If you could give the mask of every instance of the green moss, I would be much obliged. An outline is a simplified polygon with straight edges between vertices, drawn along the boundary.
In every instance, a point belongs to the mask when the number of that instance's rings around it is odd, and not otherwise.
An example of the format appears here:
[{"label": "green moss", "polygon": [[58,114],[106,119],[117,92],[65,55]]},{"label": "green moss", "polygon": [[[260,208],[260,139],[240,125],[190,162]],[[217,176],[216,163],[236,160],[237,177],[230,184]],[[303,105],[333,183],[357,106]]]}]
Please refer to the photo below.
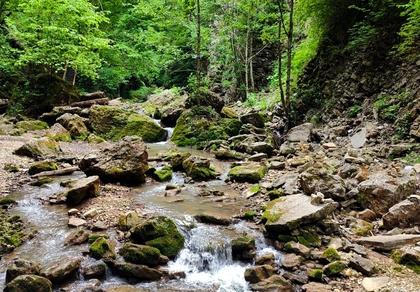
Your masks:
[{"label": "green moss", "polygon": [[391,259],[392,259],[397,263],[405,266],[417,273],[420,274],[420,256],[418,255],[416,256],[412,254],[406,254],[401,250],[393,250],[391,253]]},{"label": "green moss", "polygon": [[106,140],[94,134],[90,134],[87,138],[88,143],[95,143],[97,144],[106,142]]},{"label": "green moss", "polygon": [[331,276],[336,275],[342,272],[346,267],[346,266],[343,262],[339,261],[334,261],[336,262],[333,262],[324,267],[323,271],[327,276]]},{"label": "green moss", "polygon": [[256,246],[255,243],[255,238],[247,237],[249,236],[243,236],[245,237],[240,237],[233,240],[232,241],[232,250],[233,252],[249,250],[254,250]]},{"label": "green moss", "polygon": [[15,222],[19,220],[20,220],[20,215],[18,214],[16,214],[12,216],[7,219],[6,221],[10,223]]},{"label": "green moss", "polygon": [[265,165],[255,164],[254,165],[238,166],[237,166],[233,168],[229,171],[228,176],[233,180],[240,182],[258,183],[265,175],[268,171],[268,169]]},{"label": "green moss", "polygon": [[10,282],[6,286],[4,290],[6,292],[12,292],[19,291],[26,292],[35,291],[52,292],[52,285],[51,281],[46,278],[40,276],[34,275],[20,275]]},{"label": "green moss", "polygon": [[156,170],[152,175],[154,179],[161,182],[164,181],[170,181],[172,178],[173,174],[171,170],[163,168],[164,169]]},{"label": "green moss", "polygon": [[94,258],[96,259],[100,259],[104,257],[111,258],[115,258],[115,254],[113,254],[112,248],[108,241],[108,240],[103,237],[99,237],[94,241],[90,247],[89,251],[89,255]]},{"label": "green moss", "polygon": [[250,210],[248,211],[246,211],[243,217],[244,219],[248,220],[252,220],[256,215],[256,213],[254,211]]},{"label": "green moss", "polygon": [[320,247],[321,245],[321,239],[318,234],[314,231],[301,231],[300,235],[296,238],[298,238],[298,242],[308,247],[312,247],[310,246],[316,247]]},{"label": "green moss", "polygon": [[57,170],[58,168],[57,164],[53,161],[39,161],[41,162],[36,162],[31,165],[28,171],[29,174],[33,175],[44,171],[48,171]]},{"label": "green moss", "polygon": [[48,124],[45,122],[37,120],[32,120],[34,121],[20,121],[16,123],[16,126],[26,131],[37,130],[47,129],[48,128]]},{"label": "green moss", "polygon": [[252,185],[251,189],[250,189],[252,193],[258,193],[260,190],[260,185],[258,184],[253,186]]},{"label": "green moss", "polygon": [[284,201],[284,199],[280,198],[269,202],[266,207],[266,211],[263,213],[262,218],[265,222],[267,224],[269,224],[277,222],[285,213],[282,209],[278,209],[277,204],[278,203],[280,203]]},{"label": "green moss", "polygon": [[267,193],[268,197],[269,195],[270,200],[274,200],[283,196],[284,196],[284,192],[280,189],[275,189],[277,190],[272,190]]},{"label": "green moss", "polygon": [[109,239],[109,236],[106,234],[90,234],[88,237],[88,243],[90,244],[94,242],[99,238],[102,238]]},{"label": "green moss", "polygon": [[323,259],[331,263],[332,262],[341,260],[341,258],[337,251],[334,248],[330,247],[326,249],[321,256],[321,259]]},{"label": "green moss", "polygon": [[354,233],[359,236],[366,236],[370,235],[370,233],[373,229],[373,224],[365,221],[362,221],[362,227],[356,228],[355,227]]},{"label": "green moss", "polygon": [[14,199],[6,197],[5,198],[1,198],[0,201],[0,205],[6,205],[13,204],[17,203]]},{"label": "green moss", "polygon": [[292,247],[290,242],[286,242],[288,243],[285,243],[284,247],[284,251],[288,253],[293,253],[294,251],[294,249]]},{"label": "green moss", "polygon": [[35,181],[30,183],[31,186],[37,186],[39,187],[44,185],[53,181],[52,178],[48,177],[43,177],[39,178],[39,179]]},{"label": "green moss", "polygon": [[322,280],[323,272],[321,269],[315,269],[312,271],[311,278],[315,280],[320,281]]},{"label": "green moss", "polygon": [[145,246],[137,245],[129,243],[126,243],[123,248],[120,249],[119,254],[121,254],[126,261],[137,264],[142,264],[150,266],[157,266],[161,255],[159,249],[149,246]]},{"label": "green moss", "polygon": [[297,242],[297,238],[295,236],[287,235],[282,235],[282,234],[278,236],[278,240],[281,242],[289,242],[294,241],[292,242]]}]

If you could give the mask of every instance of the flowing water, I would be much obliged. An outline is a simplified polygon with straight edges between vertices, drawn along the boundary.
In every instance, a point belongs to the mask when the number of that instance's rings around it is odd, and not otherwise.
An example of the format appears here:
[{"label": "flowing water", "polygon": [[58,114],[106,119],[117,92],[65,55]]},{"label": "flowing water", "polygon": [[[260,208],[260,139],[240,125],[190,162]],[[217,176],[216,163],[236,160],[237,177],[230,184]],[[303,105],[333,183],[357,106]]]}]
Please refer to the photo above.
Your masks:
[{"label": "flowing water", "polygon": [[[169,262],[165,269],[173,273],[185,272],[185,278],[147,283],[133,283],[133,279],[126,279],[115,276],[108,272],[105,278],[101,280],[100,287],[105,290],[111,287],[120,286],[128,283],[137,287],[141,291],[204,291],[237,292],[250,291],[244,277],[245,268],[251,267],[251,263],[244,263],[232,260],[231,243],[232,239],[245,234],[257,238],[257,255],[275,253],[277,261],[281,255],[265,244],[261,233],[242,222],[227,227],[203,224],[195,221],[193,215],[205,212],[223,216],[230,216],[239,213],[245,206],[246,201],[241,194],[229,188],[224,182],[229,167],[227,163],[211,161],[220,174],[219,179],[202,184],[189,184],[174,198],[158,195],[164,192],[166,183],[149,182],[139,187],[134,188],[130,196],[158,214],[173,218],[186,240],[185,245],[176,259]],[[68,218],[66,206],[45,204],[42,199],[46,199],[53,194],[61,191],[60,182],[85,177],[81,171],[70,176],[56,177],[54,181],[42,188],[25,186],[21,192],[14,194],[13,198],[18,201],[18,206],[11,211],[20,214],[23,220],[30,223],[31,228],[37,232],[35,237],[16,249],[13,253],[4,257],[0,264],[0,288],[4,288],[5,269],[11,260],[18,258],[39,262],[42,266],[47,267],[66,258],[81,256],[83,252],[88,249],[88,245],[72,246],[64,246],[64,240],[72,230],[67,227]],[[94,280],[86,281],[80,276],[75,281],[64,284],[65,291],[93,291],[86,288],[94,285],[100,285]],[[218,190],[225,193],[224,201],[197,196],[203,189]],[[166,143],[148,144],[149,156],[154,156],[158,153],[173,146]],[[171,182],[178,185],[184,183],[184,175],[175,172]],[[203,156],[210,154],[187,148],[186,151]],[[92,263],[96,261],[87,257],[82,264]],[[63,291],[58,288],[54,291]]]}]

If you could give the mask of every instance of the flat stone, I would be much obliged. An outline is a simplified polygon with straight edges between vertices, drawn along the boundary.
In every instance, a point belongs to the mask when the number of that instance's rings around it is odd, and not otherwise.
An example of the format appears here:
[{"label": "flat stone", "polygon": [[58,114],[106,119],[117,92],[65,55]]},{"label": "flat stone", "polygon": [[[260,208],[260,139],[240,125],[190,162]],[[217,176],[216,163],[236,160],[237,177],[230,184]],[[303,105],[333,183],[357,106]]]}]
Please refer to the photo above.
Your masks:
[{"label": "flat stone", "polygon": [[333,291],[332,287],[329,285],[319,283],[315,282],[311,282],[302,286],[302,290],[305,292],[328,292]]},{"label": "flat stone", "polygon": [[328,247],[334,248],[335,250],[340,251],[343,249],[343,241],[342,239],[338,237],[335,237],[331,239],[328,245]]},{"label": "flat stone", "polygon": [[281,264],[284,268],[289,269],[293,269],[294,267],[298,267],[302,262],[305,259],[301,256],[299,256],[295,254],[285,254],[281,260]]},{"label": "flat stone", "polygon": [[95,207],[94,209],[91,209],[87,211],[82,215],[87,218],[92,218],[96,216],[97,214],[98,216],[98,211]]},{"label": "flat stone", "polygon": [[390,251],[394,249],[402,247],[406,245],[415,244],[420,241],[420,235],[401,234],[397,235],[383,235],[367,237],[363,237],[358,239],[356,239],[357,243],[364,245],[368,245],[377,250],[384,251]]},{"label": "flat stone", "polygon": [[364,278],[362,282],[362,285],[365,290],[369,292],[372,291],[379,291],[379,290],[387,285],[389,281],[389,277],[383,276],[385,277],[380,277]]},{"label": "flat stone", "polygon": [[366,138],[367,130],[366,128],[362,128],[361,130],[350,137],[350,141],[353,148],[359,148],[363,147],[363,146],[367,140]]},{"label": "flat stone", "polygon": [[268,219],[265,227],[269,233],[279,233],[292,230],[303,224],[314,223],[325,218],[337,208],[338,203],[334,202],[323,204],[316,206],[311,204],[311,197],[303,194],[296,194],[282,197],[272,201],[268,204],[263,216]]},{"label": "flat stone", "polygon": [[69,217],[69,219],[68,226],[71,227],[77,227],[85,225],[88,222],[80,218],[74,217]]},{"label": "flat stone", "polygon": [[349,266],[354,269],[364,274],[365,275],[370,276],[374,273],[375,269],[375,267],[373,263],[367,259],[355,254],[356,255],[351,256],[349,263]]},{"label": "flat stone", "polygon": [[306,123],[292,128],[288,131],[286,139],[290,142],[308,142],[310,138],[310,134],[313,127],[313,124],[309,123]]}]

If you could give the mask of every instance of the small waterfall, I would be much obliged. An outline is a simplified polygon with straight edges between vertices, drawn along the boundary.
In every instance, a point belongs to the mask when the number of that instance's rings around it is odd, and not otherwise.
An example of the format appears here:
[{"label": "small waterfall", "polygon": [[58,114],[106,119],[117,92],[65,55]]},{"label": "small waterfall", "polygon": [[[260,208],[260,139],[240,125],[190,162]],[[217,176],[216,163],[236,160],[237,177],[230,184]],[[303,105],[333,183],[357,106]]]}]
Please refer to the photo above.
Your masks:
[{"label": "small waterfall", "polygon": [[[174,129],[175,128],[167,127],[162,128],[167,132],[167,137],[166,141],[159,142],[156,144],[165,144],[171,137],[173,133]],[[161,126],[160,120],[156,119],[153,119],[154,122],[160,126]]]}]

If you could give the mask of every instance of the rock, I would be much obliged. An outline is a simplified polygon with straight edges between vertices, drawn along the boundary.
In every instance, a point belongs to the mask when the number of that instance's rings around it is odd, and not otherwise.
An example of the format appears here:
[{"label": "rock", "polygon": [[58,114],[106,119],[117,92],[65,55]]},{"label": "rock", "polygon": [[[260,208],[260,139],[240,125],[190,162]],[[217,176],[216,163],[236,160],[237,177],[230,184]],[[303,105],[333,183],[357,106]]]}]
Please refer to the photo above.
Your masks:
[{"label": "rock", "polygon": [[249,155],[237,151],[224,148],[220,148],[216,150],[214,154],[217,159],[228,159],[245,160]]},{"label": "rock", "polygon": [[247,199],[252,197],[259,193],[261,189],[260,185],[258,184],[255,185],[243,191],[243,194]]},{"label": "rock", "polygon": [[323,273],[328,276],[334,276],[340,274],[346,267],[346,265],[341,261],[337,261],[330,263],[323,268]]},{"label": "rock", "polygon": [[362,283],[362,287],[368,292],[379,291],[383,288],[386,287],[390,279],[386,276],[381,276],[383,277],[373,277],[371,278],[367,277],[363,278]]},{"label": "rock", "polygon": [[129,211],[129,212],[122,214],[119,217],[119,226],[120,230],[125,231],[129,230],[130,229],[141,222],[141,221],[136,211]]},{"label": "rock", "polygon": [[276,271],[272,266],[268,265],[263,265],[261,266],[256,266],[249,268],[248,267],[245,271],[245,280],[250,283],[258,283],[272,276],[276,273]]},{"label": "rock", "polygon": [[65,245],[78,245],[83,243],[87,241],[89,237],[90,233],[83,228],[79,228],[76,230],[71,232],[66,238],[64,242]]},{"label": "rock", "polygon": [[52,284],[49,280],[45,278],[40,276],[30,275],[22,275],[19,276],[9,283],[8,283],[4,289],[4,292],[20,292],[24,291],[39,292],[47,292],[52,291]]},{"label": "rock", "polygon": [[302,286],[302,290],[305,292],[326,292],[333,291],[332,287],[329,285],[319,283],[315,282],[311,282]]},{"label": "rock", "polygon": [[289,280],[295,283],[304,284],[308,283],[308,277],[304,272],[298,271],[297,271],[293,273],[288,271],[284,271],[282,275],[285,279]]},{"label": "rock", "polygon": [[49,267],[44,270],[42,270],[41,275],[46,278],[50,280],[53,283],[59,283],[66,279],[75,273],[81,266],[81,261],[84,259],[80,258],[66,258],[55,264]]},{"label": "rock", "polygon": [[30,165],[28,172],[31,176],[32,175],[45,171],[48,171],[57,170],[58,168],[57,164],[54,161],[50,160],[45,160],[43,161],[35,162]]},{"label": "rock", "polygon": [[244,236],[245,237],[241,237],[233,239],[231,244],[232,246],[232,257],[236,259],[243,260],[249,260],[255,258],[256,253],[255,249],[256,247],[255,242],[255,238]]},{"label": "rock", "polygon": [[282,155],[286,156],[290,154],[294,154],[297,150],[294,144],[290,143],[286,141],[286,142],[281,145],[279,150],[281,155]]},{"label": "rock", "polygon": [[64,191],[61,195],[66,197],[66,204],[70,206],[74,206],[80,204],[84,200],[90,197],[95,197],[99,196],[99,185],[100,181],[98,176],[90,176],[92,177],[83,178],[70,185],[70,190]]},{"label": "rock", "polygon": [[299,266],[304,260],[305,259],[301,256],[291,253],[290,254],[286,254],[282,257],[281,262],[281,266],[282,266],[287,269],[293,269]]},{"label": "rock", "polygon": [[288,142],[306,142],[310,141],[310,137],[313,126],[311,123],[306,123],[292,128],[288,131],[286,138]]},{"label": "rock", "polygon": [[156,170],[152,175],[153,178],[157,181],[161,182],[166,181],[170,181],[172,178],[172,174],[173,176],[172,169],[171,171],[170,167],[167,166],[159,170]]},{"label": "rock", "polygon": [[5,282],[6,284],[13,280],[17,277],[23,275],[39,275],[40,273],[40,268],[39,264],[29,261],[21,259],[18,259],[11,262],[6,271],[6,277]]},{"label": "rock", "polygon": [[50,125],[53,125],[56,121],[57,118],[67,113],[72,114],[76,114],[80,116],[82,115],[82,109],[77,107],[65,106],[56,106],[58,107],[54,107],[52,111],[48,113],[43,113],[40,117],[40,119],[46,122]]},{"label": "rock", "polygon": [[322,148],[323,148],[327,150],[335,150],[337,149],[337,145],[335,143],[329,142],[328,143],[324,143],[322,144]]},{"label": "rock", "polygon": [[275,257],[273,253],[269,253],[261,256],[255,259],[255,265],[270,265],[275,268],[275,266],[276,268]]},{"label": "rock", "polygon": [[252,285],[252,291],[269,292],[292,292],[296,291],[290,282],[285,279],[281,276],[277,275],[273,275],[273,276],[263,280],[256,284]]},{"label": "rock", "polygon": [[245,114],[240,117],[241,122],[244,124],[250,124],[258,128],[263,128],[264,126],[264,121],[262,117],[259,113],[255,111],[251,111],[251,112]]},{"label": "rock", "polygon": [[126,137],[112,146],[106,149],[96,156],[88,155],[83,158],[79,165],[80,169],[85,172],[87,176],[98,175],[102,182],[120,182],[125,184],[134,185],[141,183],[145,181],[145,174],[148,169],[148,157],[147,148],[144,142],[138,137],[132,136],[134,137]]},{"label": "rock", "polygon": [[242,182],[257,183],[263,178],[268,171],[268,167],[264,164],[262,165],[258,163],[247,163],[249,164],[234,167],[228,172],[228,176],[233,180],[238,182]]},{"label": "rock", "polygon": [[411,247],[404,247],[403,249],[397,250],[393,250],[391,254],[391,258],[397,263],[406,266],[414,271],[418,274],[420,273],[420,251],[418,251],[418,249]]},{"label": "rock", "polygon": [[163,113],[167,111],[171,111],[173,109],[185,109],[185,103],[188,97],[187,95],[182,95],[172,90],[164,90],[156,94],[150,95],[146,101],[142,103],[142,107],[145,111],[147,115],[152,116],[157,119],[161,118]]},{"label": "rock", "polygon": [[56,123],[46,132],[45,136],[53,139],[57,141],[61,141],[65,142],[70,141],[72,140],[70,132],[66,129],[60,124],[59,123]]},{"label": "rock", "polygon": [[210,165],[210,161],[209,159],[197,156],[190,156],[184,160],[182,164],[183,168],[188,176],[194,179],[195,180],[206,180],[213,179],[215,178],[215,174],[213,170],[211,169]]},{"label": "rock", "polygon": [[337,237],[333,237],[328,244],[328,248],[332,248],[336,250],[336,251],[340,251],[343,250],[343,240],[341,238]]},{"label": "rock", "polygon": [[273,186],[274,189],[281,188],[284,190],[284,194],[290,195],[295,193],[298,183],[298,174],[294,173],[290,173],[286,172],[288,173],[282,173],[278,179],[274,181]]},{"label": "rock", "polygon": [[38,120],[29,120],[27,121],[20,121],[16,123],[16,127],[20,128],[26,131],[40,130],[48,128],[48,124],[45,122]]},{"label": "rock", "polygon": [[370,209],[377,214],[383,215],[388,212],[389,208],[398,203],[415,193],[416,189],[416,177],[414,171],[407,170],[403,170],[400,176],[395,178],[383,173],[376,173],[370,175],[369,179],[359,184],[358,191],[359,189],[359,194],[357,195],[358,201],[365,209]]},{"label": "rock", "polygon": [[213,224],[218,225],[222,225],[226,226],[231,224],[232,222],[231,218],[228,216],[223,215],[219,214],[215,214],[210,212],[205,212],[207,213],[198,214],[193,217],[199,222]]},{"label": "rock", "polygon": [[383,217],[383,227],[389,230],[396,227],[403,228],[407,228],[413,225],[420,223],[420,213],[418,209],[420,205],[420,195],[412,195],[407,199],[391,207],[387,213]]},{"label": "rock", "polygon": [[88,222],[84,220],[83,219],[71,216],[70,218],[69,216],[69,220],[68,225],[70,227],[79,227],[84,225]]},{"label": "rock", "polygon": [[355,254],[350,257],[349,263],[349,267],[350,267],[360,272],[365,275],[370,276],[375,272],[375,267],[373,263],[367,259],[364,258],[356,254]]},{"label": "rock", "polygon": [[175,257],[183,247],[185,239],[178,230],[176,226],[172,220],[162,216],[158,216],[137,225],[131,229],[131,238],[137,242],[141,244],[149,245],[156,248],[160,250],[161,254],[165,255],[171,258]]},{"label": "rock", "polygon": [[282,197],[268,203],[266,210],[263,215],[266,221],[265,227],[269,233],[277,234],[287,232],[297,228],[302,224],[313,224],[318,221],[323,219],[328,215],[329,215],[338,207],[338,203],[334,202],[320,205],[321,206],[315,206],[311,204],[311,197],[303,194],[297,194]]},{"label": "rock", "polygon": [[269,165],[269,169],[281,170],[285,169],[286,165],[286,163],[285,162],[275,161],[270,161]]},{"label": "rock", "polygon": [[143,265],[139,265],[131,263],[121,262],[118,261],[113,263],[111,266],[114,272],[124,277],[133,277],[142,280],[146,280],[155,281],[160,279],[163,275],[162,271]]},{"label": "rock", "polygon": [[65,114],[57,118],[57,123],[61,124],[64,128],[68,130],[72,138],[84,140],[89,134],[89,132],[85,124],[84,125],[84,121],[79,115],[75,114],[65,113]]},{"label": "rock", "polygon": [[88,143],[93,143],[98,144],[107,142],[106,141],[106,140],[92,133],[91,132],[87,138]]},{"label": "rock", "polygon": [[161,257],[160,251],[156,248],[150,246],[133,244],[131,243],[127,243],[119,250],[119,254],[123,257],[125,261],[136,264],[145,265],[152,267],[159,265],[160,255]]},{"label": "rock", "polygon": [[362,128],[362,129],[354,134],[350,137],[350,141],[353,148],[359,148],[363,147],[363,146],[367,140],[366,137],[367,133],[367,129],[366,128]]},{"label": "rock", "polygon": [[359,236],[365,236],[370,235],[374,227],[373,224],[363,220],[359,219],[355,219],[354,221],[350,223],[350,230],[355,234]]},{"label": "rock", "polygon": [[265,153],[258,153],[253,155],[249,157],[248,156],[248,161],[252,161],[257,162],[262,161],[268,158],[268,155]]},{"label": "rock", "polygon": [[90,209],[84,213],[83,212],[83,217],[88,218],[92,218],[98,215],[98,210],[95,208],[91,209]]},{"label": "rock", "polygon": [[118,107],[108,106],[101,106],[95,105],[91,108],[89,117],[91,126],[95,134],[105,139],[116,140],[120,140],[127,136],[136,136],[141,137],[144,142],[155,142],[164,141],[167,136],[167,132],[153,121],[150,117],[135,112],[122,109]]},{"label": "rock", "polygon": [[85,279],[98,278],[105,276],[106,272],[106,265],[103,261],[99,261],[92,264],[87,265],[82,267],[82,274]]},{"label": "rock", "polygon": [[60,146],[57,142],[50,138],[46,137],[42,137],[40,138],[34,138],[30,140],[26,143],[14,151],[14,154],[19,155],[31,157],[46,156],[55,156],[62,151],[61,150]]},{"label": "rock", "polygon": [[420,241],[420,235],[398,234],[400,235],[384,235],[365,237],[360,238],[355,240],[358,243],[364,245],[370,246],[375,249],[381,251],[388,251],[405,246],[405,245],[414,244]]},{"label": "rock", "polygon": [[92,229],[94,231],[102,231],[107,229],[108,227],[108,225],[103,221],[97,221],[93,224]]},{"label": "rock", "polygon": [[246,150],[247,153],[252,154],[264,153],[268,155],[269,156],[271,156],[274,149],[272,145],[266,142],[252,142],[254,143],[250,143],[245,146]]},{"label": "rock", "polygon": [[113,248],[107,239],[103,237],[98,237],[91,245],[89,249],[89,255],[94,258],[98,260],[100,259],[104,259],[104,261],[114,260],[116,257],[116,255]]},{"label": "rock", "polygon": [[289,242],[287,242],[284,246],[284,250],[289,253],[293,253],[297,255],[299,255],[305,258],[307,258],[309,257],[311,252],[310,248],[309,248],[304,245],[297,242],[291,241]]},{"label": "rock", "polygon": [[323,174],[313,174],[310,168],[308,170],[300,174],[299,178],[299,182],[301,186],[305,193],[309,195],[313,194],[317,192],[321,192],[325,198],[331,198],[335,200],[346,200],[346,188],[345,183],[343,179],[337,175]]},{"label": "rock", "polygon": [[359,218],[363,220],[368,222],[372,222],[376,220],[376,215],[373,211],[369,209],[366,209],[358,213],[358,218]]}]

